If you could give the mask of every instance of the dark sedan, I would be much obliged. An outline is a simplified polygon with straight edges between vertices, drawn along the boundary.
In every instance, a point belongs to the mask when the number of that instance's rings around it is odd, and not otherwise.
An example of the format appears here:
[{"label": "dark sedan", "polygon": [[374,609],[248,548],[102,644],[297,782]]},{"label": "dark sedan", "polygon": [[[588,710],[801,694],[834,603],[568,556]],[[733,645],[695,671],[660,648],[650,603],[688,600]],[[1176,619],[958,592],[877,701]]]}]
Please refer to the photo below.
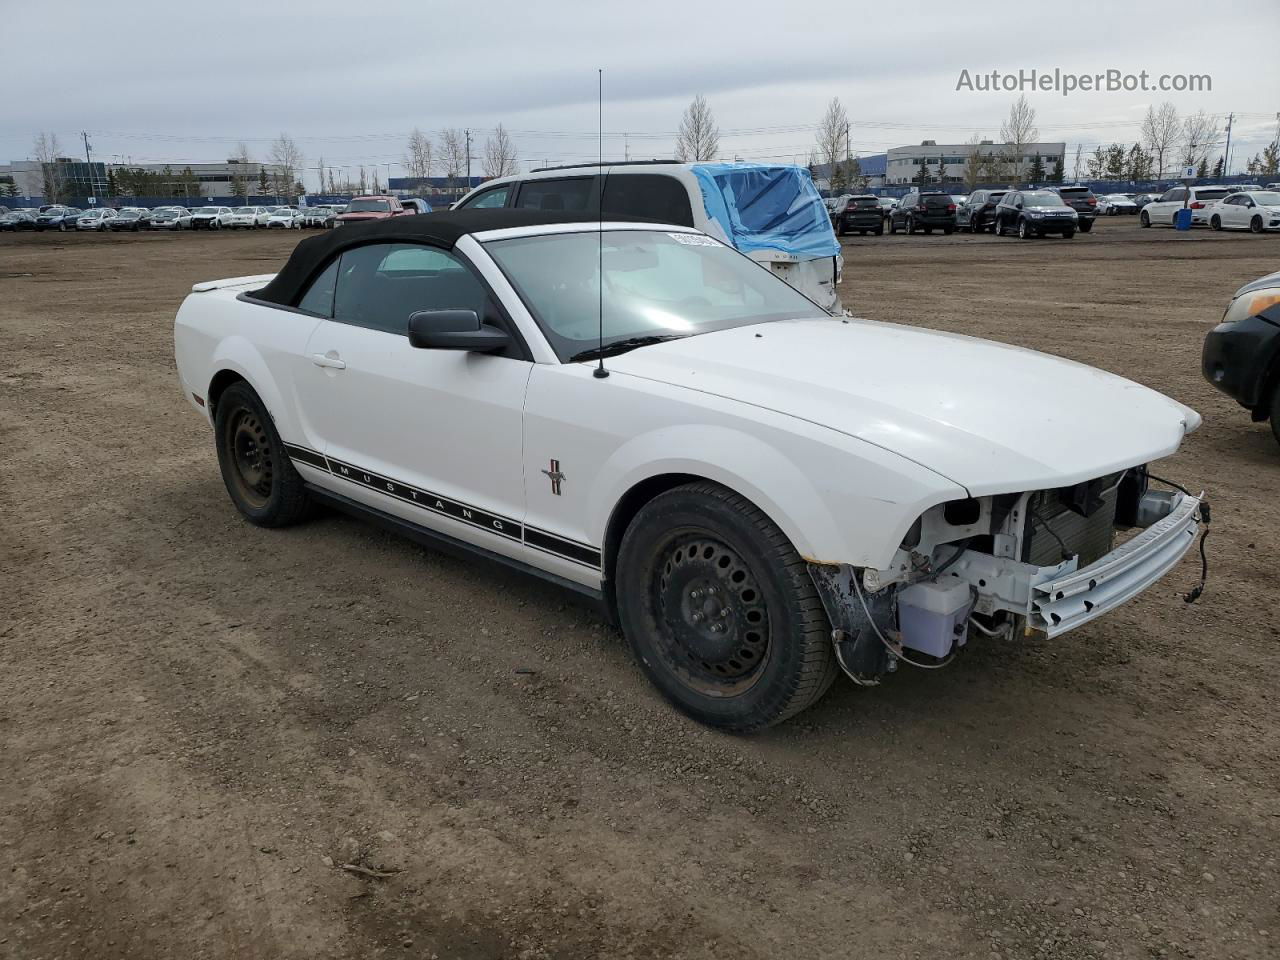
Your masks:
[{"label": "dark sedan", "polygon": [[35,226],[36,231],[51,229],[62,231],[75,230],[76,221],[82,211],[78,208],[54,205],[41,212],[36,219]]},{"label": "dark sedan", "polygon": [[1270,420],[1273,435],[1280,443],[1280,271],[1258,279],[1237,289],[1221,321],[1206,337],[1202,352],[1202,373],[1209,383],[1234,399],[1249,412],[1254,423]]},{"label": "dark sedan", "polygon": [[137,232],[148,227],[149,211],[131,210],[122,210],[116,217],[109,221],[108,228],[113,231],[130,231]]},{"label": "dark sedan", "polygon": [[34,230],[37,215],[34,211],[22,210],[14,210],[0,217],[0,231]]},{"label": "dark sedan", "polygon": [[843,206],[833,212],[832,219],[837,235],[841,236],[849,232],[856,232],[860,235],[865,235],[869,232],[878,235],[883,234],[884,220],[878,198],[873,195],[857,195],[846,198]]},{"label": "dark sedan", "polygon": [[972,234],[986,231],[994,231],[995,208],[1008,191],[980,189],[974,191],[958,210],[957,223],[961,229],[967,228]]}]

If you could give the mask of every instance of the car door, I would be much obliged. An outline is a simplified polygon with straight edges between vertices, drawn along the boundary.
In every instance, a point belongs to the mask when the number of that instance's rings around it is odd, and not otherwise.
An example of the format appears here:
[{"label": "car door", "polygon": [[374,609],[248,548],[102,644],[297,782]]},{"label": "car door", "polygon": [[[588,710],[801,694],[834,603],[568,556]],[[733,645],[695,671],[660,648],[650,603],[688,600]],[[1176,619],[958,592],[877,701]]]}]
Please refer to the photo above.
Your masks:
[{"label": "car door", "polygon": [[305,295],[299,306],[325,316],[307,342],[305,371],[296,384],[299,412],[309,435],[320,438],[334,489],[345,496],[418,525],[512,557],[523,557],[520,525],[524,512],[524,481],[522,469],[522,419],[525,392],[532,366],[520,345],[498,354],[412,347],[407,336],[409,315],[420,310],[470,309],[480,317],[512,329],[497,300],[467,262],[454,252],[420,244],[384,243],[348,249],[333,265],[332,294],[322,286],[312,302]]},{"label": "car door", "polygon": [[1247,228],[1255,210],[1255,203],[1251,198],[1243,194],[1230,198],[1232,214],[1232,226],[1240,228]]}]

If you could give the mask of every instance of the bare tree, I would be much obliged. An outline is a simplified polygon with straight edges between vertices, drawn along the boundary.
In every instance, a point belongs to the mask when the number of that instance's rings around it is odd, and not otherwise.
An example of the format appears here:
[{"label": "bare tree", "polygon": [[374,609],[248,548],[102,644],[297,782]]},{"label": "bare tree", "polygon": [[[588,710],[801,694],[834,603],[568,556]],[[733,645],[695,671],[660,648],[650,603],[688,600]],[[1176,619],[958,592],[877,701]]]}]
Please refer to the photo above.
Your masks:
[{"label": "bare tree", "polygon": [[1182,124],[1181,151],[1181,161],[1184,166],[1198,165],[1207,162],[1208,155],[1221,137],[1221,129],[1215,116],[1206,114],[1201,110],[1195,114],[1184,119]]},{"label": "bare tree", "polygon": [[435,162],[434,153],[434,144],[431,138],[416,127],[411,132],[407,145],[407,150],[403,161],[410,177],[417,178],[430,178]]},{"label": "bare tree", "polygon": [[292,194],[301,169],[305,162],[299,146],[283,131],[272,144],[270,150],[270,159],[278,168],[273,174],[276,194],[288,196]]},{"label": "bare tree", "polygon": [[483,162],[483,170],[486,177],[491,178],[501,177],[513,174],[518,170],[515,158],[516,147],[500,122],[490,137],[486,141]]},{"label": "bare tree", "polygon": [[1073,166],[1073,171],[1072,180],[1079,182],[1081,166],[1083,159],[1083,143],[1078,143],[1075,150]]},{"label": "bare tree", "polygon": [[467,158],[466,136],[463,132],[455,128],[449,128],[442,131],[440,137],[440,143],[441,161],[444,165],[445,175],[450,179],[450,186],[456,188],[465,170]]},{"label": "bare tree", "polygon": [[47,203],[57,203],[61,201],[63,190],[63,177],[57,162],[61,149],[56,133],[41,132],[36,137],[33,144],[33,151],[35,158],[41,165],[42,191]]},{"label": "bare tree", "polygon": [[828,165],[830,182],[832,192],[843,189],[846,184],[844,172],[841,168],[841,158],[845,157],[849,123],[847,113],[838,97],[833,97],[829,103],[815,137],[815,150],[819,163]]},{"label": "bare tree", "polygon": [[965,157],[964,176],[966,188],[972,192],[977,186],[989,173],[986,159],[981,150],[982,140],[980,133],[974,133],[966,143],[969,149]]},{"label": "bare tree", "polygon": [[1181,138],[1182,127],[1176,108],[1171,102],[1165,101],[1157,107],[1150,105],[1141,125],[1141,140],[1154,160],[1154,173],[1157,178],[1163,177],[1167,162],[1171,153]]},{"label": "bare tree", "polygon": [[719,150],[719,130],[715,123],[713,115],[704,97],[699,93],[682,115],[675,146],[675,158],[682,162],[714,160]]},{"label": "bare tree", "polygon": [[1011,166],[1010,176],[1016,180],[1021,180],[1021,160],[1027,145],[1036,141],[1040,135],[1036,122],[1036,112],[1023,94],[1011,105],[1009,113],[1000,130],[1000,138],[1006,145],[1006,154]]}]

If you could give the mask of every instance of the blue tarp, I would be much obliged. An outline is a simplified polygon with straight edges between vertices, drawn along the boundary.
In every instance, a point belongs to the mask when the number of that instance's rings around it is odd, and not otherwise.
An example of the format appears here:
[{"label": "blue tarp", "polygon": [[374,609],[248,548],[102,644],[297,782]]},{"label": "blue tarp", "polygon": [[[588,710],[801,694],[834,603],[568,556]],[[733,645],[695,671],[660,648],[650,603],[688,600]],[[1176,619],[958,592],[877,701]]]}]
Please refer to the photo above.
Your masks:
[{"label": "blue tarp", "polygon": [[744,253],[766,250],[776,251],[803,259],[834,257],[841,252],[827,210],[807,170],[799,166],[721,163],[695,164],[692,169],[699,182],[707,215],[725,231],[727,241]]}]

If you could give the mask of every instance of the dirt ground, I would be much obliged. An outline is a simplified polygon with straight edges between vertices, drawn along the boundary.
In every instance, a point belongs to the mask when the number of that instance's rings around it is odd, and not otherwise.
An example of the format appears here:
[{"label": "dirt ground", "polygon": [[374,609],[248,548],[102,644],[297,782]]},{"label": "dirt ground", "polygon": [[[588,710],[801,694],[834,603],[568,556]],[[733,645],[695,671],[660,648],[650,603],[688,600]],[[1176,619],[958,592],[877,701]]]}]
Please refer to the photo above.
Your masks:
[{"label": "dirt ground", "polygon": [[1180,599],[1199,572],[1191,558],[1137,602],[1056,642],[979,643],[944,672],[902,671],[874,691],[840,682],[817,708],[767,734],[736,738],[697,727],[659,701],[611,627],[545,585],[485,564],[447,558],[336,515],[279,533],[249,527],[233,510],[218,476],[211,433],[178,394],[171,349],[171,318],[192,281],[274,271],[299,235],[0,235],[0,958],[19,958],[711,958],[1273,958],[1280,955],[1280,506],[1280,453],[1269,432],[1200,380],[1199,345],[1237,285],[1279,267],[1280,237],[1141,230],[1127,218],[1070,241],[888,236],[847,242],[844,302],[862,315],[1006,340],[1098,365],[1167,392],[1204,413],[1204,425],[1160,471],[1213,496],[1210,586],[1197,606]]}]

